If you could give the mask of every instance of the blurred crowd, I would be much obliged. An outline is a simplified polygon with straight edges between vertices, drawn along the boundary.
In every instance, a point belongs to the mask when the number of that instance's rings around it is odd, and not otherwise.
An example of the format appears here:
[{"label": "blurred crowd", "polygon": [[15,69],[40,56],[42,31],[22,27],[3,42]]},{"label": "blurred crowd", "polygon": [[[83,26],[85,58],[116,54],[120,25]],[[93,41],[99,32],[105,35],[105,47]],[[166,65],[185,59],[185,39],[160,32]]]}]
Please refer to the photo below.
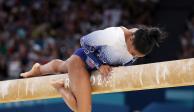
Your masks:
[{"label": "blurred crowd", "polygon": [[[79,40],[81,36],[86,34],[97,29],[102,29],[111,26],[120,26],[122,25],[127,27],[135,24],[139,24],[152,25],[154,13],[158,0],[91,0],[0,0],[0,80],[3,80],[13,78],[18,78],[20,73],[29,70],[35,62],[40,62],[38,63],[44,64],[53,59],[58,58],[64,60],[68,58],[72,54],[76,48],[80,47]],[[191,30],[194,31],[194,27],[192,25]]]},{"label": "blurred crowd", "polygon": [[184,58],[192,58],[194,55],[194,11],[191,11],[191,13],[188,18],[185,24],[186,27],[185,27],[184,31],[181,35],[180,37],[181,41],[182,48],[181,49],[180,57],[181,59]]}]

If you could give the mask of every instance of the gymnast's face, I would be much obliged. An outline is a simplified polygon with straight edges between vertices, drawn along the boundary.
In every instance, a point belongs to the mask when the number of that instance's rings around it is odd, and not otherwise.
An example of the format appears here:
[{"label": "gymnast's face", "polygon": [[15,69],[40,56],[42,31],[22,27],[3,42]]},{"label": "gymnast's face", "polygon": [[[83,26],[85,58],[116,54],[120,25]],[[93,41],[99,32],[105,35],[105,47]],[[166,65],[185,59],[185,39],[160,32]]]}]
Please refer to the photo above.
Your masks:
[{"label": "gymnast's face", "polygon": [[133,46],[133,41],[135,37],[134,36],[134,32],[138,30],[137,28],[132,28],[134,29],[129,29],[130,33],[130,35],[127,40],[127,47],[130,54],[135,58],[143,57],[146,55],[141,53],[137,50],[136,51],[134,44]]}]

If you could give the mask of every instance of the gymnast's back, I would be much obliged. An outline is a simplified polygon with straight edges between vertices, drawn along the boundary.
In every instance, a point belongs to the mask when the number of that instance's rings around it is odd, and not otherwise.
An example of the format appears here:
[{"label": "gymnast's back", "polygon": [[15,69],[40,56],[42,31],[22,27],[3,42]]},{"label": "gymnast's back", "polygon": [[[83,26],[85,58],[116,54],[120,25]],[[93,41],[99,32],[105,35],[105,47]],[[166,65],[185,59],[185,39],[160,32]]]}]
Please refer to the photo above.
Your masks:
[{"label": "gymnast's back", "polygon": [[91,33],[82,37],[80,41],[82,47],[86,53],[87,54],[91,53],[95,53],[99,60],[103,62],[103,64],[116,65],[125,65],[134,60],[133,56],[128,52],[127,46],[125,40],[125,35],[123,29],[120,27],[110,27],[103,30],[98,30]]}]

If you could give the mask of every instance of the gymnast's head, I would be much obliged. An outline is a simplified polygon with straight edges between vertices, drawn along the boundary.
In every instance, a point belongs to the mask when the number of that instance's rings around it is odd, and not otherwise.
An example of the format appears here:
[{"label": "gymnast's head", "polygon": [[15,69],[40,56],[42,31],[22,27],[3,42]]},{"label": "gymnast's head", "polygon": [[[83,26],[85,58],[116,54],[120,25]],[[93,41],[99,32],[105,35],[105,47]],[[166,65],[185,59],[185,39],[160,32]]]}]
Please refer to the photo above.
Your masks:
[{"label": "gymnast's head", "polygon": [[128,41],[127,44],[128,50],[133,56],[134,57],[138,58],[139,57],[143,57],[151,52],[154,47],[159,47],[159,43],[166,37],[166,33],[164,33],[164,32],[159,29],[161,28],[153,27],[139,26],[136,28],[129,29],[129,30],[131,33],[128,39],[126,40]]}]

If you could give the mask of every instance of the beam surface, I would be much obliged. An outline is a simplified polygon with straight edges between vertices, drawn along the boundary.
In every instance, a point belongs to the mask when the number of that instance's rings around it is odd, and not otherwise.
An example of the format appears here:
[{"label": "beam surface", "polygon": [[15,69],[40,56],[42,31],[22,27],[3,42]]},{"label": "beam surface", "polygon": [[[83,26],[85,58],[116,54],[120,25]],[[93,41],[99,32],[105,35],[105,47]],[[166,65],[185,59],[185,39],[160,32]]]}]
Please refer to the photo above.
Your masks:
[{"label": "beam surface", "polygon": [[[147,64],[130,66],[126,67],[118,67],[114,68],[110,75],[105,79],[102,78],[98,71],[93,72],[91,77],[92,93],[95,94],[107,93],[118,92],[128,91],[141,90],[149,89],[164,88],[170,87],[185,86],[194,85],[194,58],[192,59],[188,59],[172,61],[168,61],[164,62]],[[4,81],[0,81],[0,103],[31,100],[41,99],[56,98],[60,96],[56,91],[50,84],[51,79],[59,79],[63,78],[65,83],[65,87],[69,88],[69,82],[68,74],[62,74],[58,75],[54,75],[22,79]]]}]

